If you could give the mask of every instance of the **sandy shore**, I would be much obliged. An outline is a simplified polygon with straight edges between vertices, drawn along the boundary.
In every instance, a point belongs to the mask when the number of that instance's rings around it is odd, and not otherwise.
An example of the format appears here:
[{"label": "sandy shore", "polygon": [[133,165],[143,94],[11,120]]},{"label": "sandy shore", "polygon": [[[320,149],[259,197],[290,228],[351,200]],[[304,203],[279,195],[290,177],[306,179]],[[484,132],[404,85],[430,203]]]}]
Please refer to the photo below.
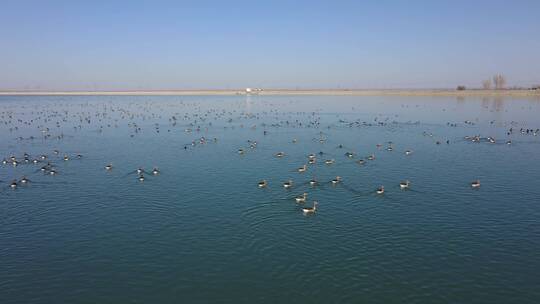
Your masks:
[{"label": "sandy shore", "polygon": [[[395,89],[383,90],[326,90],[322,89],[304,90],[270,89],[250,94],[253,95],[262,95],[266,96],[275,95],[293,96],[298,95],[317,95],[340,96],[439,96],[454,96],[458,97],[475,96],[485,96],[489,97],[498,96],[521,97],[533,97],[540,98],[540,90],[466,90],[462,91],[452,90],[399,90]],[[41,95],[50,96],[61,96],[65,95],[69,96],[78,95],[96,96],[105,95],[116,95],[133,96],[137,95],[146,96],[157,96],[161,95],[165,96],[216,95],[244,95],[247,93],[243,90],[165,90],[161,91],[0,91],[0,95],[32,95],[37,96]]]}]

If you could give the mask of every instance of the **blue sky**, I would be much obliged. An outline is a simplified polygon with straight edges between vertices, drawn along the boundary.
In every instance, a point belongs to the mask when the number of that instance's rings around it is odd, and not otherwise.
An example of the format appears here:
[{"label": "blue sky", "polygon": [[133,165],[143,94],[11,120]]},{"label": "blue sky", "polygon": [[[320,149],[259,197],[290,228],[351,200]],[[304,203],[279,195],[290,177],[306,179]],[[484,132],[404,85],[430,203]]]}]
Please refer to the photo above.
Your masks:
[{"label": "blue sky", "polygon": [[480,86],[482,80],[496,73],[504,73],[510,85],[528,85],[540,83],[540,1],[13,1],[2,3],[0,13],[0,89],[83,90],[166,89],[238,88],[258,86],[269,88],[443,88],[459,85]]}]

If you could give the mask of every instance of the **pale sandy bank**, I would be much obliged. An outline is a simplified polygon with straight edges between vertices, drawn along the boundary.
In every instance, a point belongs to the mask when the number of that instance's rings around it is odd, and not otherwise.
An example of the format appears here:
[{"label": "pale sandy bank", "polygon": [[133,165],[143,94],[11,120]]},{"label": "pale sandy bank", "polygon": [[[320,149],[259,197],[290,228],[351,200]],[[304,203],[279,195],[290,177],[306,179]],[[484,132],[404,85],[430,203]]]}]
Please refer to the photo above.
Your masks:
[{"label": "pale sandy bank", "polygon": [[[273,95],[292,95],[317,95],[340,96],[406,96],[454,96],[458,97],[475,96],[496,96],[535,97],[540,98],[540,90],[466,90],[462,91],[452,90],[393,90],[327,90],[323,89],[303,90],[269,89],[250,95],[262,95],[266,96]],[[60,96],[65,95],[126,95],[159,96],[157,95],[172,96],[209,95],[246,95],[246,90],[164,90],[162,91],[0,91],[0,95],[47,95],[52,96],[56,95]]]}]

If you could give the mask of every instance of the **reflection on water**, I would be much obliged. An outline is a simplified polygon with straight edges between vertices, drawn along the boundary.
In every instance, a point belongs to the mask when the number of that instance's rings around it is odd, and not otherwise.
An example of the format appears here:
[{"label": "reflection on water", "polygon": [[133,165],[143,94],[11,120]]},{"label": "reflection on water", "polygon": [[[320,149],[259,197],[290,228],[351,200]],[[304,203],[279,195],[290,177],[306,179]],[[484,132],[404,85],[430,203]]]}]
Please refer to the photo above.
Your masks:
[{"label": "reflection on water", "polygon": [[[275,96],[164,96],[6,97],[0,97],[0,158],[7,160],[0,168],[0,296],[2,303],[155,302],[324,302],[444,302],[465,303],[470,301],[536,303],[539,298],[536,270],[540,268],[540,208],[538,204],[540,103],[536,99],[427,97]],[[301,208],[313,206],[314,201],[320,202],[315,213],[305,216]],[[399,183],[409,180],[411,188],[402,190]],[[289,190],[282,186],[288,179],[294,182]],[[474,180],[482,182],[479,188],[470,187]],[[295,200],[306,192],[306,203]],[[260,180],[267,180],[267,187],[257,187]],[[9,187],[14,179],[19,183],[16,188]],[[376,194],[379,187],[384,186],[384,194]],[[23,175],[31,182],[21,183]]]}]

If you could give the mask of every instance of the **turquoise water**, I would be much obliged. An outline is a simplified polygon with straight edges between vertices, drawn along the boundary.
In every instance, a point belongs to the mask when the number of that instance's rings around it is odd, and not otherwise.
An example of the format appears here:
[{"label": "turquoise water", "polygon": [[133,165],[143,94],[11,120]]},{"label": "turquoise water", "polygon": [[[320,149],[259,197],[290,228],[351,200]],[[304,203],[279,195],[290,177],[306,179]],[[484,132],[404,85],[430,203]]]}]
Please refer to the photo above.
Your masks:
[{"label": "turquoise water", "polygon": [[[540,128],[540,104],[539,100],[433,97],[237,96],[142,96],[16,97],[0,96],[0,159],[14,156],[21,163],[0,165],[0,303],[11,303],[505,303],[538,303],[540,299],[540,165],[540,137],[519,130]],[[320,202],[314,215],[304,215],[301,208],[313,206],[313,201]],[[307,203],[297,204],[294,197],[307,192]],[[410,190],[400,190],[399,182],[410,180]],[[135,169],[143,167],[145,180],[141,182]],[[293,188],[284,190],[282,182],[292,179]],[[307,164],[311,152],[317,156],[316,164]],[[480,134],[480,143],[464,139]],[[479,189],[470,188],[473,180],[481,181]],[[379,195],[374,191],[383,184],[386,193]],[[338,175],[343,180],[335,185],[329,182]],[[257,187],[262,179],[268,182],[266,189]],[[303,174],[296,171],[305,163],[308,169]],[[150,173],[155,166],[161,171],[157,176]],[[325,159],[335,159],[335,164],[324,164]],[[15,178],[18,182],[16,189],[9,186]],[[19,182],[23,176],[31,180],[25,184]],[[307,181],[317,179],[316,187]],[[274,157],[280,151],[286,156]]]}]

